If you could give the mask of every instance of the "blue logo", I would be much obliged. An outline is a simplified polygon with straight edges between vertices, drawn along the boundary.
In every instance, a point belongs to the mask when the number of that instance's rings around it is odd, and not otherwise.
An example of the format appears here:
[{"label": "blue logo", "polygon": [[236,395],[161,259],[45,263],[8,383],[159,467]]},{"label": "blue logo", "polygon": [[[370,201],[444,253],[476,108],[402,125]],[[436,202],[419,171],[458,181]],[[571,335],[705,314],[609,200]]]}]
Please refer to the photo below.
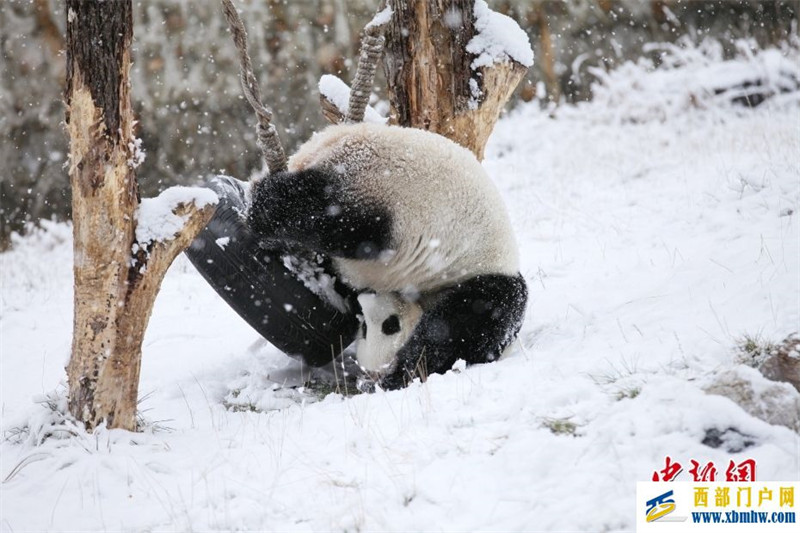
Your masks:
[{"label": "blue logo", "polygon": [[676,505],[673,496],[673,490],[670,490],[646,502],[646,519],[647,523],[656,521],[675,511]]}]

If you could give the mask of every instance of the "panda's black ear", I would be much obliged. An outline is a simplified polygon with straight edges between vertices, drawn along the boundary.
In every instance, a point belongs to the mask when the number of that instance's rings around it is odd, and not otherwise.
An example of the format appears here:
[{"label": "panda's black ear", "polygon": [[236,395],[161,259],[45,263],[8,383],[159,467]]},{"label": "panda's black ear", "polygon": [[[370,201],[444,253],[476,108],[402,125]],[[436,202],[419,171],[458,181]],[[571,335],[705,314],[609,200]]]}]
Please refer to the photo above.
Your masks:
[{"label": "panda's black ear", "polygon": [[399,332],[401,328],[398,315],[397,314],[393,314],[383,321],[382,326],[382,333],[388,336],[393,335]]}]

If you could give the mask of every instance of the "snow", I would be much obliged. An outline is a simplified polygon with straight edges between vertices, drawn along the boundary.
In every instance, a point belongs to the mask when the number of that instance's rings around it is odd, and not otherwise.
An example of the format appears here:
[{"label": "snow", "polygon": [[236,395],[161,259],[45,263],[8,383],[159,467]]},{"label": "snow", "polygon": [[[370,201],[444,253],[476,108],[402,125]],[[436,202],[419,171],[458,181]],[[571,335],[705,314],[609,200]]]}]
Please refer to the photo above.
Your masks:
[{"label": "snow", "polygon": [[302,258],[291,255],[282,256],[282,261],[285,267],[291,272],[310,290],[315,294],[319,295],[341,312],[346,312],[349,308],[349,306],[342,296],[335,289],[336,278],[327,273],[321,266],[323,260],[322,257],[310,258]]},{"label": "snow", "polygon": [[154,198],[143,199],[137,209],[136,214],[137,223],[136,228],[136,241],[139,246],[154,242],[160,242],[170,240],[180,232],[188,219],[188,215],[178,215],[173,212],[181,204],[187,205],[193,203],[198,209],[210,204],[217,204],[218,198],[210,188],[175,186],[167,189]]},{"label": "snow", "polygon": [[387,5],[384,9],[377,13],[369,23],[365,27],[365,29],[371,28],[377,26],[381,26],[387,24],[391,19],[392,14],[393,16],[393,11],[390,6]]},{"label": "snow", "polygon": [[[508,205],[521,250],[522,272],[529,284],[530,304],[519,340],[502,361],[432,376],[405,389],[346,397],[335,392],[322,398],[301,387],[310,372],[268,345],[224,304],[182,256],[166,275],[144,340],[140,393],[145,432],[135,434],[102,428],[90,435],[66,424],[57,413],[64,401],[52,392],[64,378],[72,327],[71,229],[49,222],[0,255],[0,341],[2,372],[2,425],[8,439],[0,444],[3,530],[160,531],[217,530],[503,530],[631,531],[635,525],[635,482],[649,480],[668,454],[686,467],[678,480],[687,481],[690,459],[723,465],[753,457],[759,480],[800,480],[800,435],[776,419],[774,425],[761,419],[796,406],[800,394],[742,366],[736,344],[745,334],[779,342],[800,325],[800,182],[800,103],[788,93],[750,109],[710,96],[703,106],[664,104],[669,112],[641,113],[639,97],[541,111],[536,105],[521,106],[499,122],[487,148],[485,165]],[[622,69],[609,83],[638,82],[643,96],[661,99],[655,71]],[[712,429],[725,437],[717,449],[701,443]],[[739,390],[761,399],[747,408]]]},{"label": "snow", "polygon": [[[349,107],[350,87],[342,80],[334,75],[326,74],[321,77],[319,83],[319,90],[321,95],[325,97],[332,103],[346,116]],[[367,106],[365,111],[364,122],[385,124],[388,119],[382,116],[370,106]]]},{"label": "snow", "polygon": [[658,54],[661,67],[656,69],[653,60],[647,58],[626,62],[610,74],[596,66],[588,69],[598,79],[592,88],[595,102],[605,105],[607,119],[614,121],[639,121],[662,120],[693,108],[715,108],[734,99],[762,93],[796,101],[800,98],[800,54],[796,48],[784,50],[772,49],[763,50],[751,49],[753,43],[744,40],[738,43],[739,52],[736,57],[723,61],[724,51],[718,42],[707,40],[696,46],[690,46],[687,38],[676,44],[646,45],[645,50]]},{"label": "snow", "polygon": [[469,109],[474,110],[478,109],[483,94],[476,79],[470,78],[469,82],[470,92],[470,98],[468,101],[468,105]]},{"label": "snow", "polygon": [[128,143],[128,147],[131,153],[131,157],[128,159],[127,163],[131,168],[136,169],[145,161],[146,157],[146,153],[142,146],[142,139],[138,138],[134,138],[131,142]]},{"label": "snow", "polygon": [[513,19],[505,15],[492,11],[484,0],[476,0],[473,12],[475,19],[474,25],[476,33],[467,45],[466,49],[470,53],[477,56],[470,65],[474,71],[481,67],[489,67],[495,63],[506,62],[510,59],[526,67],[532,66],[534,55],[527,35]]}]

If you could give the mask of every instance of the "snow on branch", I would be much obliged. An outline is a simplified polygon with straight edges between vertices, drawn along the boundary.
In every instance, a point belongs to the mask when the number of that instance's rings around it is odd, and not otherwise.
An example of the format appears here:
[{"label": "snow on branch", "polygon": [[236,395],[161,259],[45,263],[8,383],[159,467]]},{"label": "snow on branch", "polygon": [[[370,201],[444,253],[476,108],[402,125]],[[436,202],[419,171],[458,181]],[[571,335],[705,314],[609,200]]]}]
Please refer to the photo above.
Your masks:
[{"label": "snow on branch", "polygon": [[382,26],[386,24],[390,21],[393,14],[393,11],[389,5],[382,10],[377,13],[369,23],[365,26],[365,30],[369,30],[373,28]]},{"label": "snow on branch", "polygon": [[208,205],[215,205],[219,202],[217,196],[210,188],[175,186],[167,189],[154,198],[143,199],[136,211],[136,242],[141,246],[156,242],[162,242],[174,239],[184,228],[192,216],[194,210],[184,208],[192,204],[196,210],[201,210]]},{"label": "snow on branch", "polygon": [[492,11],[484,0],[476,0],[473,12],[475,19],[474,25],[476,33],[466,46],[467,51],[476,56],[470,67],[475,71],[481,67],[489,67],[496,63],[504,63],[512,60],[526,67],[533,66],[534,55],[527,35],[513,19],[505,15]]},{"label": "snow on branch", "polygon": [[[351,89],[343,80],[334,75],[323,75],[320,79],[319,84],[320,100],[323,112],[327,120],[333,124],[343,122],[348,113]],[[389,120],[382,116],[371,106],[367,106],[365,111],[364,122],[384,124]]]},{"label": "snow on branch", "polygon": [[208,188],[175,186],[165,190],[157,198],[143,199],[135,214],[136,220],[135,241],[131,248],[132,256],[131,267],[137,271],[137,277],[147,275],[159,283],[176,256],[188,247],[213,216],[218,202],[218,196]]}]

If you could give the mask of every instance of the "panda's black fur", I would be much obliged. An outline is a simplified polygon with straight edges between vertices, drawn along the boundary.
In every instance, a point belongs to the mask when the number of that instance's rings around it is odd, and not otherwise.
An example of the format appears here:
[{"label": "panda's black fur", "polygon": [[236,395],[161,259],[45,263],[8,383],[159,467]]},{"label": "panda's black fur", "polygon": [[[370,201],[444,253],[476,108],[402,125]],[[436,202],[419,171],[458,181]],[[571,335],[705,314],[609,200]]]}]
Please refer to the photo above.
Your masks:
[{"label": "panda's black fur", "polygon": [[504,205],[485,172],[471,153],[441,136],[418,130],[378,125],[358,124],[331,127],[309,140],[290,161],[289,171],[273,175],[254,183],[247,223],[264,242],[316,251],[331,256],[338,275],[355,290],[398,293],[419,303],[424,310],[418,323],[380,381],[384,388],[400,388],[416,375],[446,372],[458,358],[474,364],[496,360],[519,333],[527,301],[527,287],[519,271],[516,246]]},{"label": "panda's black fur", "polygon": [[442,290],[427,308],[411,336],[397,355],[397,366],[381,380],[382,387],[391,389],[403,387],[414,376],[433,372],[440,373],[450,369],[459,358],[471,364],[495,361],[514,339],[520,329],[527,299],[527,288],[523,276],[480,275]]},{"label": "panda's black fur", "polygon": [[309,168],[295,172],[284,172],[275,174],[257,184],[253,192],[253,203],[249,219],[251,227],[267,241],[273,240],[277,243],[299,246],[335,257],[363,260],[377,259],[381,251],[389,248],[392,234],[392,218],[388,208],[367,202],[356,202],[343,193],[341,179],[326,169]]}]

